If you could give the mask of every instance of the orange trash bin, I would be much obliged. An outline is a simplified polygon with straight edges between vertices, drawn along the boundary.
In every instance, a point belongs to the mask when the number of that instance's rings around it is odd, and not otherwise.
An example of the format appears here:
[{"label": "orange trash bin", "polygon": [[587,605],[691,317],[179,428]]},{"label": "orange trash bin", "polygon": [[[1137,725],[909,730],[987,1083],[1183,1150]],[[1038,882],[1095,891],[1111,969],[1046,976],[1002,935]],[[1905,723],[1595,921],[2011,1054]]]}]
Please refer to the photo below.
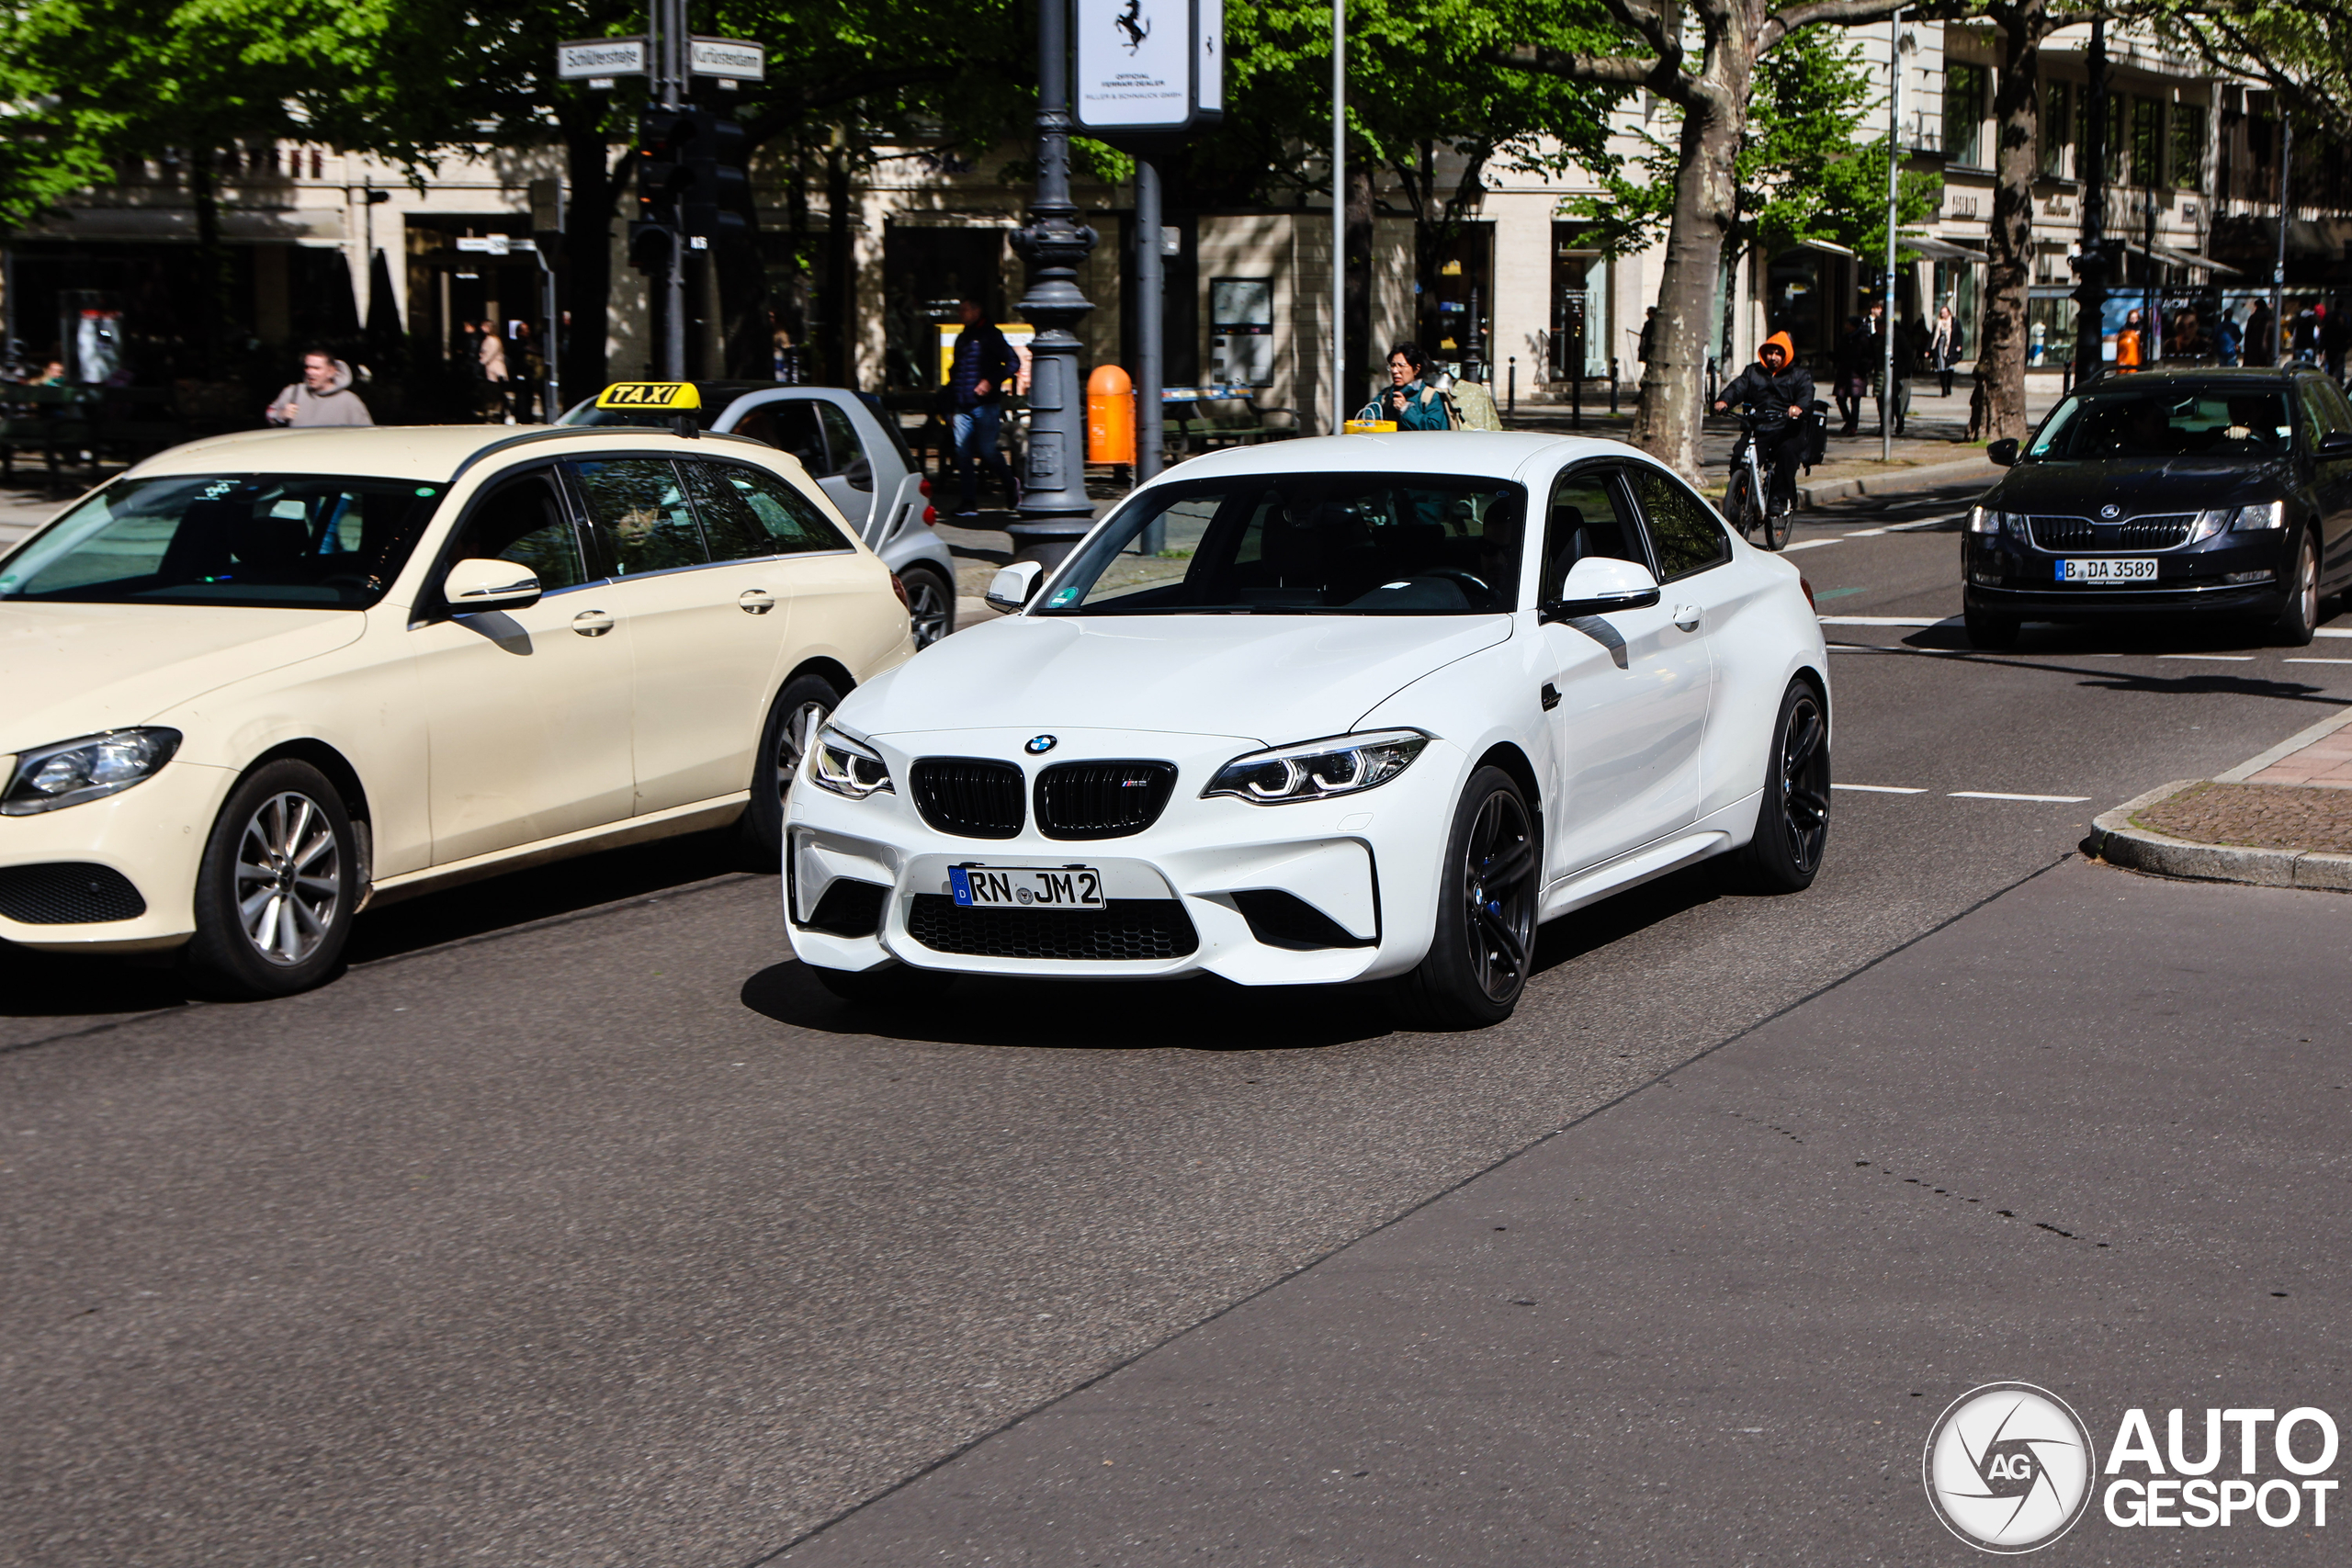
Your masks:
[{"label": "orange trash bin", "polygon": [[1132,465],[1136,459],[1136,415],[1131,379],[1120,367],[1106,364],[1096,367],[1088,380],[1088,458],[1089,463]]}]

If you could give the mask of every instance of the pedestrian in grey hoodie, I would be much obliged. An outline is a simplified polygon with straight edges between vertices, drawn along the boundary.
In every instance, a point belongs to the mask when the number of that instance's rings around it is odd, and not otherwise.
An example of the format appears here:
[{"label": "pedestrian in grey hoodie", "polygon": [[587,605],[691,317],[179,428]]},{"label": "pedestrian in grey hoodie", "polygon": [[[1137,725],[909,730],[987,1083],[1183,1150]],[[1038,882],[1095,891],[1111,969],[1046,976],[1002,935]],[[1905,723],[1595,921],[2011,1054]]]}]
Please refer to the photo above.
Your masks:
[{"label": "pedestrian in grey hoodie", "polygon": [[349,366],[322,351],[314,350],[305,353],[302,379],[283,389],[266,411],[270,424],[300,428],[326,426],[370,426],[374,423],[363,400],[350,389],[354,377]]}]

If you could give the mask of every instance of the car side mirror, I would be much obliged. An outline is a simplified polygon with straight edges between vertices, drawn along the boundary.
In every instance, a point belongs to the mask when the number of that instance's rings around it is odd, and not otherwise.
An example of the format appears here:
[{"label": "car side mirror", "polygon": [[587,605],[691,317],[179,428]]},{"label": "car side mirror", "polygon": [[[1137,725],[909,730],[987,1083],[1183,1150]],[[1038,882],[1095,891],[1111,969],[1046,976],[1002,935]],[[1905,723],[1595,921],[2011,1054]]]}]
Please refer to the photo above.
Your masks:
[{"label": "car side mirror", "polygon": [[1638,563],[1604,557],[1589,557],[1576,562],[1565,577],[1558,597],[1541,604],[1538,620],[1543,624],[1561,623],[1582,617],[1657,605],[1662,598],[1658,584],[1647,568]]},{"label": "car side mirror", "polygon": [[1996,466],[2010,467],[2015,465],[2019,456],[2019,442],[2015,438],[2006,438],[1990,443],[1986,449],[1987,459]]},{"label": "car side mirror", "polygon": [[492,609],[520,609],[537,603],[544,590],[533,570],[512,561],[470,558],[456,562],[444,579],[443,593],[454,615],[467,615]]},{"label": "car side mirror", "polygon": [[1007,615],[1019,612],[1034,595],[1043,578],[1045,570],[1043,564],[1035,560],[1017,562],[1001,569],[991,581],[986,592],[985,601],[989,607]]},{"label": "car side mirror", "polygon": [[2317,446],[2317,454],[2324,457],[2339,457],[2352,456],[2352,432],[2335,431],[2324,435]]},{"label": "car side mirror", "polygon": [[873,469],[870,461],[862,454],[842,469],[842,476],[852,488],[858,491],[870,492],[874,488]]}]

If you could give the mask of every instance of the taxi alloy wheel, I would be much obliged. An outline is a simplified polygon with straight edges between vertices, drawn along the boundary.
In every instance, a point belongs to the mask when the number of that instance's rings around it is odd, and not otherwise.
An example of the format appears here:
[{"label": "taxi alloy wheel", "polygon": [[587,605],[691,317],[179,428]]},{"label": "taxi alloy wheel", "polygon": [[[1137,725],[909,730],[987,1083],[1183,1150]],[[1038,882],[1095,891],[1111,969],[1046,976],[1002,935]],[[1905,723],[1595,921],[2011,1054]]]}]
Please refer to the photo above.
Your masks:
[{"label": "taxi alloy wheel", "polygon": [[910,566],[899,573],[907,592],[914,642],[918,650],[931,646],[954,631],[955,596],[952,585],[937,571],[922,566]]},{"label": "taxi alloy wheel", "polygon": [[1489,766],[1474,773],[1456,807],[1439,897],[1438,918],[1429,953],[1402,984],[1406,1009],[1425,1027],[1447,1030],[1478,1028],[1503,1021],[1516,1007],[1532,968],[1540,885],[1538,835],[1521,787],[1506,772]]},{"label": "taxi alloy wheel", "polygon": [[322,773],[306,762],[287,759],[263,765],[240,784],[216,820],[199,872],[195,902],[198,931],[186,951],[186,964],[201,987],[217,994],[247,998],[288,995],[319,984],[334,970],[349,934],[358,875],[355,835],[339,791]]},{"label": "taxi alloy wheel", "polygon": [[772,705],[758,747],[749,804],[742,823],[749,850],[767,871],[780,868],[785,806],[794,779],[820,731],[843,695],[824,678],[805,672],[788,681]]}]

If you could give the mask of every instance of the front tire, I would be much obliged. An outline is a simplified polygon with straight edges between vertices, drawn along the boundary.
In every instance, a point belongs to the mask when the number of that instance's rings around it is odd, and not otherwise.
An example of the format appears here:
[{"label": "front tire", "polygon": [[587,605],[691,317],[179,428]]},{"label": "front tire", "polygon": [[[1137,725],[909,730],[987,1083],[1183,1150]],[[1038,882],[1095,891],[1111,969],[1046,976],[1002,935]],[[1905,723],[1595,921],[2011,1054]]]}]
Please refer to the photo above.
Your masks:
[{"label": "front tire", "polygon": [[1457,803],[1440,884],[1437,919],[1430,951],[1420,964],[1402,980],[1403,998],[1419,1024],[1441,1031],[1484,1028],[1510,1018],[1525,987],[1532,963],[1540,886],[1539,840],[1523,794],[1516,782],[1500,769],[1485,766],[1473,774]]},{"label": "front tire", "polygon": [[1763,547],[1769,551],[1777,553],[1782,551],[1790,541],[1793,525],[1793,503],[1788,511],[1781,511],[1768,505],[1763,513]]},{"label": "front tire", "polygon": [[1743,467],[1735,470],[1725,496],[1725,514],[1744,539],[1752,538],[1760,511],[1748,471]]},{"label": "front tire", "polygon": [[775,699],[763,724],[754,763],[750,802],[741,823],[747,849],[759,859],[763,869],[773,871],[781,867],[785,801],[808,745],[843,697],[831,682],[820,676],[803,673],[789,680]]},{"label": "front tire", "polygon": [[1740,879],[1756,891],[1773,894],[1794,893],[1810,886],[1818,872],[1826,841],[1831,789],[1827,721],[1822,699],[1811,685],[1800,679],[1785,691],[1773,731],[1767,777],[1753,838],[1736,858]]},{"label": "front tire", "polygon": [[182,964],[199,990],[225,998],[255,999],[290,995],[318,986],[334,973],[347,940],[359,889],[356,837],[339,790],[316,768],[295,759],[283,759],[259,766],[235,787],[215,821],[200,863],[194,900],[197,932],[182,953]]},{"label": "front tire", "polygon": [[2313,639],[2319,617],[2319,550],[2316,536],[2305,531],[2298,547],[2295,576],[2288,601],[2271,629],[2271,640],[2279,647],[2308,647]]}]

